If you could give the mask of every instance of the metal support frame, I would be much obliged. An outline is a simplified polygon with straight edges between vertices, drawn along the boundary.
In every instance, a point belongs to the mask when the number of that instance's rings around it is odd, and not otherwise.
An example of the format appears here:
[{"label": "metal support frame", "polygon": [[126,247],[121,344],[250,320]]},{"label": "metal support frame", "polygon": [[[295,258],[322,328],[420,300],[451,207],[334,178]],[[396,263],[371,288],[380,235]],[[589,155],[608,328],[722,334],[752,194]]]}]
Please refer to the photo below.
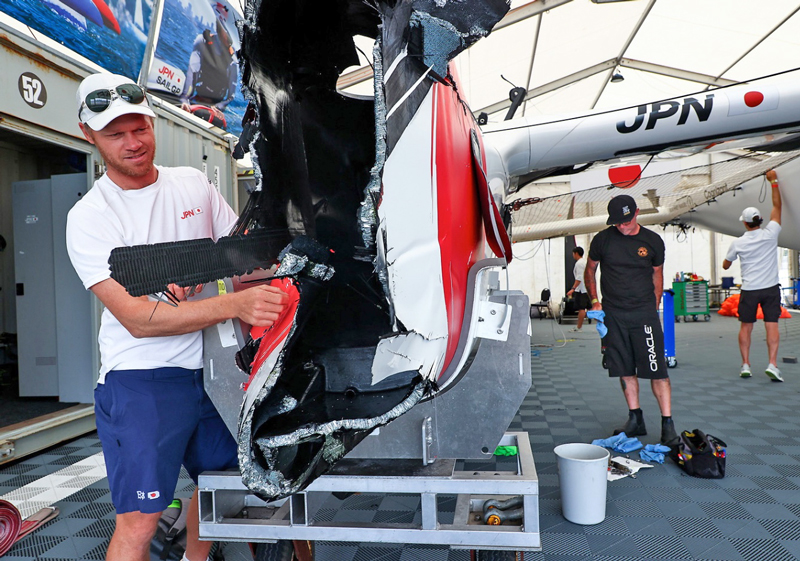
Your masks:
[{"label": "metal support frame", "polygon": [[[449,545],[458,549],[541,551],[538,498],[538,480],[527,432],[508,432],[501,441],[500,446],[518,446],[517,471],[456,471],[456,460],[438,460],[426,466],[414,461],[342,460],[331,473],[318,478],[304,491],[279,502],[266,503],[249,492],[236,472],[214,472],[202,474],[199,479],[200,539],[207,540],[270,542],[281,540],[296,540],[425,544]],[[389,522],[327,521],[316,516],[331,493],[415,494],[420,496],[421,522],[417,524]],[[515,496],[523,496],[523,520],[495,526],[484,525],[481,515],[484,502],[490,499],[506,499]],[[453,524],[440,522],[437,495],[457,495]]]},{"label": "metal support frame", "polygon": [[[530,326],[528,297],[520,292],[492,290],[488,299],[475,304],[477,308],[476,336],[491,336],[498,328],[497,322],[505,313],[508,305],[507,340],[482,339],[463,377],[432,399],[420,403],[406,413],[370,435],[348,453],[347,458],[376,459],[402,458],[406,459],[419,458],[427,464],[439,459],[483,459],[490,458],[497,443],[509,426],[531,386],[530,355]],[[464,345],[468,345],[467,326],[462,329]],[[471,411],[473,415],[465,415],[463,411]],[[467,299],[472,300],[472,293]]]},{"label": "metal support frame", "polygon": [[0,430],[0,465],[34,454],[54,445],[96,430],[94,411],[93,405],[76,405],[60,411],[33,418],[27,421],[5,427]]}]

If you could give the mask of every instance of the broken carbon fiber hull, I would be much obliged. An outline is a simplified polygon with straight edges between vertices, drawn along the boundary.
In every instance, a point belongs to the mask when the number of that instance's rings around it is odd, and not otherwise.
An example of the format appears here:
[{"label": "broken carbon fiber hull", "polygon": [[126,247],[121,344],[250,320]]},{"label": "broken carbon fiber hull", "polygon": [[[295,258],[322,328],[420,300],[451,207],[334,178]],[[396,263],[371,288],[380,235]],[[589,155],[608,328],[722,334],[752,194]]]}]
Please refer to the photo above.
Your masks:
[{"label": "broken carbon fiber hull", "polygon": [[[248,148],[256,168],[257,187],[232,234],[247,237],[266,228],[298,237],[282,252],[276,278],[292,296],[292,304],[282,319],[267,331],[253,330],[236,363],[249,374],[238,423],[240,469],[245,484],[260,497],[273,500],[301,490],[372,432],[454,383],[468,366],[476,347],[474,303],[484,293],[473,289],[470,275],[487,257],[487,242],[504,263],[510,260],[510,245],[486,185],[480,131],[457,87],[448,61],[487,33],[509,8],[505,0],[468,1],[428,0],[365,3],[361,0],[267,0],[247,2],[242,29],[242,80],[255,115]],[[375,79],[374,98],[352,97],[336,91],[336,79],[345,68],[359,63],[353,35],[376,38],[373,59]],[[248,260],[218,259],[221,268]],[[198,279],[187,270],[180,284]],[[268,268],[272,256],[259,255]]]},{"label": "broken carbon fiber hull", "polygon": [[[462,328],[464,279],[471,266],[483,256],[484,239],[473,176],[470,132],[478,128],[459,96],[447,64],[456,54],[487,33],[509,8],[505,1],[484,2],[408,1],[367,3],[341,0],[328,2],[260,1],[248,2],[242,33],[243,83],[258,112],[258,130],[249,149],[260,174],[261,191],[254,194],[260,224],[302,230],[332,249],[335,274],[323,287],[314,305],[306,304],[302,296],[291,336],[274,363],[252,364],[259,382],[251,385],[239,420],[240,466],[245,484],[264,498],[277,498],[301,490],[376,428],[401,415],[438,388],[439,377],[456,357],[453,349]],[[374,38],[375,99],[348,97],[335,90],[339,73],[358,62],[353,36],[359,34]],[[460,181],[438,183],[430,165],[437,162],[435,152],[453,150],[469,173]],[[431,119],[427,103],[455,116],[441,126]],[[420,149],[413,138],[437,133],[443,143]],[[442,211],[457,213],[456,221],[441,223]],[[437,208],[437,187],[441,198],[452,203],[452,208]],[[408,213],[424,214],[428,219],[421,226]],[[412,292],[416,300],[410,313],[404,311]],[[433,196],[418,198],[413,185]],[[441,274],[445,268],[456,268],[458,275]],[[422,173],[418,183],[409,165]],[[454,162],[438,162],[444,168]]]}]

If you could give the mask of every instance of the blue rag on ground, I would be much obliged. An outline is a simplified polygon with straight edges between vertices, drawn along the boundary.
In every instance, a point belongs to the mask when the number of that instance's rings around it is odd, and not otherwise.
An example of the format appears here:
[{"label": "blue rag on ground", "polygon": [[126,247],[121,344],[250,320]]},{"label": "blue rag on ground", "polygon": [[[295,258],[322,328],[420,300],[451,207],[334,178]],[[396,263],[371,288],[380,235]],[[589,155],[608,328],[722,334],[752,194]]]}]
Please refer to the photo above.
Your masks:
[{"label": "blue rag on ground", "polygon": [[659,444],[649,444],[640,451],[640,458],[645,461],[655,462],[663,465],[665,458],[665,453],[671,451],[669,447]]},{"label": "blue rag on ground", "polygon": [[609,329],[604,325],[604,318],[605,314],[603,310],[589,310],[587,313],[587,317],[596,321],[596,328],[601,338],[605,337]]},{"label": "blue rag on ground", "polygon": [[643,445],[636,437],[628,437],[623,431],[617,435],[604,439],[597,439],[592,442],[592,444],[611,449],[620,453],[627,453],[641,449]]}]

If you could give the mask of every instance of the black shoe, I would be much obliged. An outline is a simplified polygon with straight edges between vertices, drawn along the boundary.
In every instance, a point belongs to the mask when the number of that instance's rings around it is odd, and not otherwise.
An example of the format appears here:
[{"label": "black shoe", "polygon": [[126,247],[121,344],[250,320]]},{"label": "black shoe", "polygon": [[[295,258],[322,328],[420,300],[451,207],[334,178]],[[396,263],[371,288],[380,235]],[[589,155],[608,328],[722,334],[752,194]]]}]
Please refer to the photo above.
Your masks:
[{"label": "black shoe", "polygon": [[671,419],[662,420],[661,439],[660,441],[662,445],[672,447],[678,445],[679,439],[675,429],[673,420]]},{"label": "black shoe", "polygon": [[629,417],[626,423],[623,427],[614,430],[614,435],[617,435],[623,432],[629,437],[642,436],[647,435],[645,424],[643,418],[638,420],[635,412],[629,411]]}]

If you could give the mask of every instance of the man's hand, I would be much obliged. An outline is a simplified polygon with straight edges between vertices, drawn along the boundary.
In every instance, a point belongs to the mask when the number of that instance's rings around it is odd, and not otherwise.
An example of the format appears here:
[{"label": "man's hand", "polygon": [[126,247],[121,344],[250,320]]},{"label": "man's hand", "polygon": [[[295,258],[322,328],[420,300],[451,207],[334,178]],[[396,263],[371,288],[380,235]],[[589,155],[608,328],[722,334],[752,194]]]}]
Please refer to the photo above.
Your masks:
[{"label": "man's hand", "polygon": [[574,291],[574,289],[570,289],[566,294],[567,298],[572,298]]},{"label": "man's hand", "polygon": [[[145,296],[139,297],[131,297],[122,286],[113,279],[106,279],[91,287],[92,291],[109,310],[135,338],[179,335],[197,331],[231,318],[238,318],[251,325],[265,327],[270,326],[277,320],[288,304],[289,296],[279,288],[268,285],[258,285],[239,292],[229,293],[209,298],[189,301],[176,306],[158,306]],[[179,289],[183,297],[186,289]]]},{"label": "man's hand", "polygon": [[781,223],[782,207],[782,203],[776,170],[769,170],[766,174],[767,179],[771,185],[773,207],[770,216],[770,220],[779,224]]},{"label": "man's hand", "polygon": [[231,294],[234,304],[236,317],[253,326],[264,327],[269,327],[277,320],[288,304],[288,295],[279,288],[264,284]]}]

